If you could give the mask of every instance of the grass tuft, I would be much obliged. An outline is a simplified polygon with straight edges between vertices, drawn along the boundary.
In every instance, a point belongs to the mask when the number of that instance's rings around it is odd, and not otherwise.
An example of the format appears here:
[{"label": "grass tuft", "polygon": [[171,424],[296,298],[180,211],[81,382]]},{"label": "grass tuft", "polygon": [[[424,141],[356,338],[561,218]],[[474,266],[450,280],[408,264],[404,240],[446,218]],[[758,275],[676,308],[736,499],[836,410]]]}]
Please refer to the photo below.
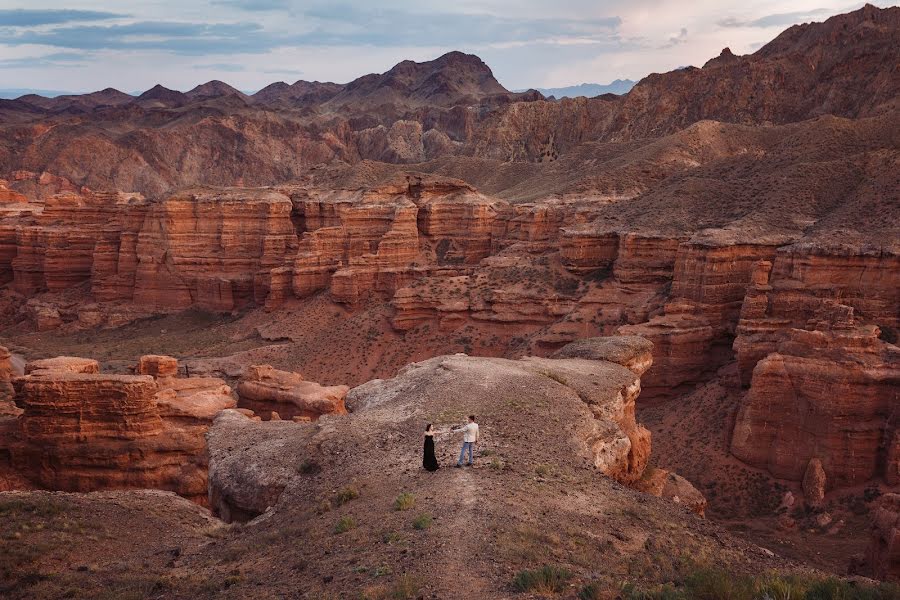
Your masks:
[{"label": "grass tuft", "polygon": [[415,505],[415,497],[413,494],[404,492],[402,493],[395,499],[394,508],[397,511],[402,511],[412,509]]},{"label": "grass tuft", "polygon": [[433,519],[430,515],[426,514],[421,514],[414,519],[412,523],[413,528],[417,530],[423,530],[427,529],[432,525]]},{"label": "grass tuft", "polygon": [[516,591],[523,592],[533,592],[541,594],[561,593],[566,587],[568,582],[572,577],[572,573],[566,569],[558,566],[546,565],[541,568],[536,570],[524,570],[518,573],[513,581],[513,586]]}]

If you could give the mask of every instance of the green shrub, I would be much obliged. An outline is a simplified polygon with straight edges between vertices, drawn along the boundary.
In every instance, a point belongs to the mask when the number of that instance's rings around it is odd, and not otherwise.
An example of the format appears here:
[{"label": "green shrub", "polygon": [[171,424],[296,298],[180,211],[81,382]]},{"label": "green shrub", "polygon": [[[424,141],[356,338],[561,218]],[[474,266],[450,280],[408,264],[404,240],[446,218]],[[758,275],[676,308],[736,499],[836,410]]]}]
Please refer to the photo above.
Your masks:
[{"label": "green shrub", "polygon": [[430,515],[426,514],[421,514],[414,519],[412,523],[413,528],[417,530],[424,530],[430,527],[432,523],[433,519]]},{"label": "green shrub", "polygon": [[404,492],[399,495],[396,499],[394,505],[395,510],[400,511],[409,510],[415,506],[415,498],[413,494]]},{"label": "green shrub", "polygon": [[571,572],[564,568],[551,565],[547,565],[537,570],[524,570],[517,574],[513,581],[513,588],[520,592],[555,593],[562,592],[565,588],[572,576]]},{"label": "green shrub", "polygon": [[586,584],[580,591],[578,595],[578,600],[601,600],[601,594],[602,590],[600,584],[596,582],[591,582],[593,583]]},{"label": "green shrub", "polygon": [[339,490],[334,498],[334,506],[340,506],[359,497],[359,492],[353,487],[348,486]]},{"label": "green shrub", "polygon": [[348,531],[356,527],[355,520],[350,516],[345,516],[340,518],[336,524],[334,529],[335,533],[340,534]]}]

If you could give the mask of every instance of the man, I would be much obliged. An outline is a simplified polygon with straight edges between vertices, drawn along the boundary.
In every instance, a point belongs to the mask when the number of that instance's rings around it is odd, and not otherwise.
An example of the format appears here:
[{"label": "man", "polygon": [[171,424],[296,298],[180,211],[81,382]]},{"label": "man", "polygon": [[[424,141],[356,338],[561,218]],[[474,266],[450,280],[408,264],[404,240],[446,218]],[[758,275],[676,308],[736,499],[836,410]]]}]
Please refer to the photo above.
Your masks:
[{"label": "man", "polygon": [[465,454],[468,449],[468,466],[473,466],[473,460],[474,444],[478,442],[479,438],[479,428],[474,415],[469,415],[467,424],[462,429],[464,435],[462,448],[459,457],[456,467],[462,468]]}]

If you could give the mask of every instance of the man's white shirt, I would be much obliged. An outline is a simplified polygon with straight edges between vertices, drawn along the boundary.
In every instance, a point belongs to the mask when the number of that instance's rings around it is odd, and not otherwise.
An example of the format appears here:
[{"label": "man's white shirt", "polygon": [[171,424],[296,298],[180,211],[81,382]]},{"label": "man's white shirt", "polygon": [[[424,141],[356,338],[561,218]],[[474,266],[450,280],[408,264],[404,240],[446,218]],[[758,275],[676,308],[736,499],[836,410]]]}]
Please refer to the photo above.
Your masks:
[{"label": "man's white shirt", "polygon": [[463,441],[469,443],[473,443],[478,441],[479,433],[479,427],[477,423],[469,422],[463,429],[464,433],[464,437]]}]

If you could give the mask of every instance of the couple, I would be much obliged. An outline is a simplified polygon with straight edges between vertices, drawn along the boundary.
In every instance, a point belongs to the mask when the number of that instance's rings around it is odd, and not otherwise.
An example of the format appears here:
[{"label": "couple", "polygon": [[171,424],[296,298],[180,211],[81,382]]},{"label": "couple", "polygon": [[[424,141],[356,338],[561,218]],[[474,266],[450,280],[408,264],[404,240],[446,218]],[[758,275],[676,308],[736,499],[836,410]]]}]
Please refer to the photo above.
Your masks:
[{"label": "couple", "polygon": [[[463,431],[463,444],[456,467],[461,468],[463,464],[465,454],[468,450],[468,465],[472,467],[473,463],[474,444],[479,441],[479,427],[473,414],[468,417],[468,422],[465,426],[461,427],[456,426],[451,428],[449,432]],[[434,435],[438,434],[447,433],[434,430],[430,422],[426,427],[424,435],[424,446],[423,467],[427,470],[432,472],[437,470],[439,466],[435,453]]]}]

